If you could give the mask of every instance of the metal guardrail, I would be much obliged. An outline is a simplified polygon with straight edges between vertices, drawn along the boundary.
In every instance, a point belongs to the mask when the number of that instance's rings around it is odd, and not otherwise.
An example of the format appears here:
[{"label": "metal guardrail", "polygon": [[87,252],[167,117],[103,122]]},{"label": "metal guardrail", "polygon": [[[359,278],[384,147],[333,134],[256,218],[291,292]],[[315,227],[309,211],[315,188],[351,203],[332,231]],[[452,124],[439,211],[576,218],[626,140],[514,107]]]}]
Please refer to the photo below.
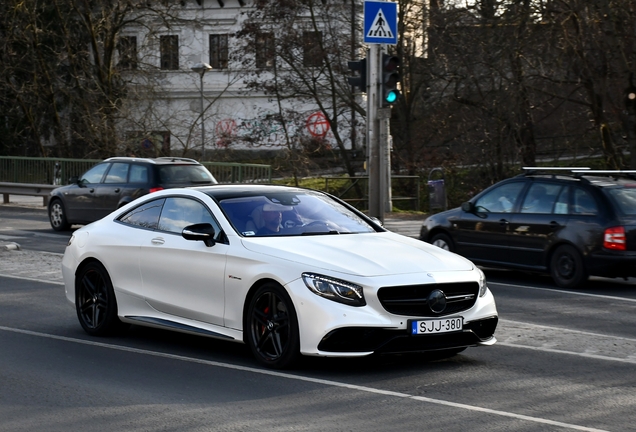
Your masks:
[{"label": "metal guardrail", "polygon": [[[47,205],[50,191],[59,186],[68,184],[68,179],[73,176],[79,176],[96,164],[103,160],[99,159],[34,158],[6,156],[0,156],[0,192],[3,196],[3,203],[9,203],[9,195],[43,196],[43,205]],[[220,183],[271,183],[272,170],[270,165],[215,162],[202,162]]]},{"label": "metal guardrail", "polygon": [[57,185],[39,184],[12,183],[4,182],[0,182],[0,192],[3,196],[3,204],[9,204],[9,195],[17,195],[40,196],[43,198],[43,206],[48,206],[49,195],[52,190],[60,186]]}]

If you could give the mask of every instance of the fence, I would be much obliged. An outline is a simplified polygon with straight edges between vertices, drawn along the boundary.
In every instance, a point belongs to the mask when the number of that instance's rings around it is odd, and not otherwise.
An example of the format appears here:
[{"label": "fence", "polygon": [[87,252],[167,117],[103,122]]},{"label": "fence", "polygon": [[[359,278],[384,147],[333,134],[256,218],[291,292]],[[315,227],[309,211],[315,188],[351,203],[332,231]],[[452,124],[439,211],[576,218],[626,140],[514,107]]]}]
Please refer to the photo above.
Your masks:
[{"label": "fence", "polygon": [[[325,178],[325,191],[334,195],[349,203],[359,209],[364,210],[368,209],[368,177],[329,177]],[[391,177],[391,200],[394,207],[401,207],[401,203],[407,203],[411,210],[420,211],[420,176],[395,175]]]},{"label": "fence", "polygon": [[[80,175],[102,160],[99,159],[35,158],[0,156],[0,193],[5,204],[9,202],[9,195],[41,196],[43,200],[43,205],[47,205],[50,191],[59,186],[67,183],[70,177]],[[271,165],[251,164],[203,162],[219,183],[248,183],[271,182]]]},{"label": "fence", "polygon": [[[5,182],[29,184],[37,184],[60,185],[67,184],[70,177],[80,175],[102,160],[100,159],[76,159],[54,158],[36,158],[0,156],[0,182]],[[212,162],[204,162],[204,164],[220,183],[246,183],[271,182],[271,165]]]}]

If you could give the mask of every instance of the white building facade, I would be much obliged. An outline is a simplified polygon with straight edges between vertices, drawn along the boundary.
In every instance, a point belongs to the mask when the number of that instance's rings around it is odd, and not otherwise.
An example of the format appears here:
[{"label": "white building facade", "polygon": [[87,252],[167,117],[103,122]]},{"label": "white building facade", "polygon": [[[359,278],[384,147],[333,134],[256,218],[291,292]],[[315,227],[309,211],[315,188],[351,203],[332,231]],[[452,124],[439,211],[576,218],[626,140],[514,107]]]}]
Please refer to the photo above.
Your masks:
[{"label": "white building facade", "polygon": [[[271,70],[277,56],[274,46],[277,37],[285,36],[286,29],[278,27],[276,22],[264,23],[263,37],[249,42],[255,44],[255,53],[242,55],[237,49],[240,39],[236,36],[251,7],[243,0],[183,0],[171,13],[171,20],[164,22],[157,19],[144,25],[131,25],[119,34],[118,63],[124,75],[134,83],[121,125],[132,152],[186,154],[199,157],[212,150],[228,148],[237,149],[285,149],[307,140],[313,140],[335,148],[337,144],[332,127],[333,119],[337,119],[338,131],[345,148],[363,148],[364,133],[351,136],[351,109],[333,102],[328,90],[324,95],[325,104],[319,104],[307,97],[278,98],[257,88],[248,89],[246,78],[252,72],[263,70],[265,79],[273,77]],[[303,31],[304,47],[302,64],[311,66],[312,52],[321,36],[331,30]],[[191,68],[205,63],[213,67],[202,75]],[[351,52],[336,53],[344,59],[351,58]],[[364,131],[363,119],[358,115],[358,129]],[[342,79],[343,90],[347,85],[345,75],[335,80]],[[344,34],[352,33],[350,28],[343,28]],[[316,70],[322,65],[316,62]]]}]

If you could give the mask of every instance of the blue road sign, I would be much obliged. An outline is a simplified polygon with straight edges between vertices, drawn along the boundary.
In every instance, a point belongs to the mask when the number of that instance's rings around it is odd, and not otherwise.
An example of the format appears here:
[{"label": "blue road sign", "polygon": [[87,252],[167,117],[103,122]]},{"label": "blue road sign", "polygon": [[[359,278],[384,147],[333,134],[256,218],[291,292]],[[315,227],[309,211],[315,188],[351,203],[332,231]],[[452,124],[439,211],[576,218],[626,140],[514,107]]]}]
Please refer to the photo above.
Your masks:
[{"label": "blue road sign", "polygon": [[364,42],[368,44],[389,44],[393,45],[397,44],[397,3],[392,2],[372,1],[364,1]]}]

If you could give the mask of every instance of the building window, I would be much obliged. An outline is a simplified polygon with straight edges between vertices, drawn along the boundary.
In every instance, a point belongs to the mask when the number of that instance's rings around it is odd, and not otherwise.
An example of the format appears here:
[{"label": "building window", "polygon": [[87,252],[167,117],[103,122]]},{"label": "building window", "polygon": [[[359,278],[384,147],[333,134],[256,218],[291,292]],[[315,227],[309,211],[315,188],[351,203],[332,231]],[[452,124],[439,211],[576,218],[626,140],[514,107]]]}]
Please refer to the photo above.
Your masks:
[{"label": "building window", "polygon": [[305,31],[303,34],[303,63],[304,67],[320,67],[322,64],[322,60],[323,56],[321,48],[322,32],[310,31]]},{"label": "building window", "polygon": [[275,58],[274,34],[265,32],[258,35],[256,41],[256,68],[271,68],[274,66]]},{"label": "building window", "polygon": [[222,69],[227,68],[228,64],[228,34],[211,34],[209,38],[210,46],[210,58],[209,63],[213,68],[218,69]]},{"label": "building window", "polygon": [[165,36],[160,36],[160,53],[161,57],[160,62],[160,66],[162,70],[179,70],[179,40],[177,35],[169,35]]},{"label": "building window", "polygon": [[137,69],[137,40],[136,36],[123,36],[119,38],[117,47],[119,56],[118,67],[122,69]]}]

